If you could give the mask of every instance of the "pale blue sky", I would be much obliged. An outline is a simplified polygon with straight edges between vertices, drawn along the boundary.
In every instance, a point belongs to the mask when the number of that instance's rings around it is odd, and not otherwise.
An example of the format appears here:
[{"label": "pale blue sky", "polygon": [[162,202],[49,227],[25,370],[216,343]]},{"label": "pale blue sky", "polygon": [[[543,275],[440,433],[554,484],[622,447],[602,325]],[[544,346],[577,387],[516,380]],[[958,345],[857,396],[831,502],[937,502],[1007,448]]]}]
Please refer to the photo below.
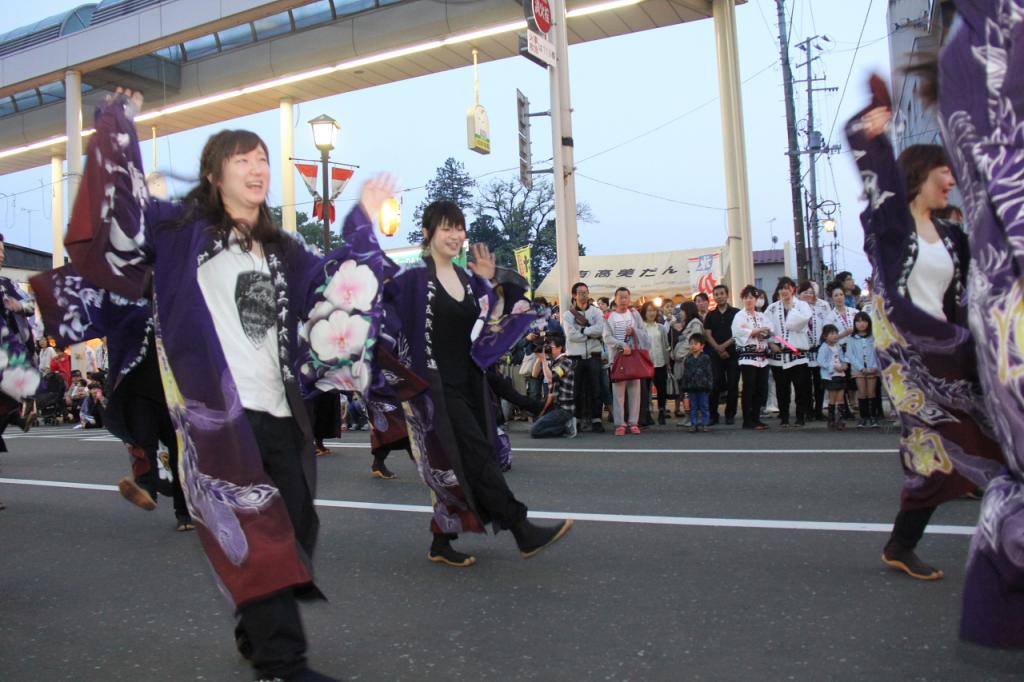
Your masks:
[{"label": "pale blue sky", "polygon": [[[724,211],[685,205],[684,201],[722,209],[726,206],[713,23],[709,20],[570,47],[569,55],[578,171],[577,198],[589,204],[598,223],[580,225],[580,238],[592,254],[655,251],[723,244],[727,233]],[[536,109],[548,108],[548,79],[544,70],[521,57],[480,66],[481,100],[491,117],[492,153],[483,157],[465,148],[465,114],[474,101],[471,67],[301,104],[296,115],[296,156],[316,156],[306,120],[326,112],[343,125],[332,159],[362,166],[342,198],[355,197],[361,180],[382,169],[397,173],[406,187],[422,186],[449,155],[463,162],[473,176],[518,167],[514,91],[521,88]],[[793,239],[784,114],[774,0],[752,0],[737,8],[737,17],[754,248],[770,248],[772,233],[782,242]],[[816,96],[816,124],[827,136],[840,109],[830,142],[841,145],[841,123],[864,104],[866,78],[871,71],[890,72],[884,0],[786,0],[793,17],[792,43],[814,34],[827,34],[833,40],[813,69],[840,91]],[[0,199],[0,229],[9,241],[47,250],[51,248],[48,190],[34,189],[49,181],[49,167],[0,177],[0,193],[18,195]],[[870,270],[861,250],[859,182],[848,154],[840,153],[818,163],[819,195],[841,204],[839,266],[864,279]],[[199,152],[206,138],[224,124],[159,139],[159,169],[189,176],[196,172]],[[81,4],[72,0],[37,0],[5,7],[3,32]],[[277,111],[234,120],[229,126],[254,129],[268,141],[273,156],[279,139]],[[533,118],[534,161],[550,157],[550,128],[546,118]],[[411,227],[412,208],[423,198],[420,190],[405,194],[403,232]],[[797,87],[797,118],[806,117],[804,89]],[[304,186],[297,180],[297,202],[309,199]],[[279,183],[272,181],[271,203],[279,203]],[[804,61],[796,48],[790,53],[794,66]],[[151,143],[143,142],[144,159],[152,159]],[[406,244],[401,232],[389,245]],[[861,50],[854,51],[863,27]],[[517,169],[497,175],[516,177]],[[625,191],[594,180],[634,190]]]}]

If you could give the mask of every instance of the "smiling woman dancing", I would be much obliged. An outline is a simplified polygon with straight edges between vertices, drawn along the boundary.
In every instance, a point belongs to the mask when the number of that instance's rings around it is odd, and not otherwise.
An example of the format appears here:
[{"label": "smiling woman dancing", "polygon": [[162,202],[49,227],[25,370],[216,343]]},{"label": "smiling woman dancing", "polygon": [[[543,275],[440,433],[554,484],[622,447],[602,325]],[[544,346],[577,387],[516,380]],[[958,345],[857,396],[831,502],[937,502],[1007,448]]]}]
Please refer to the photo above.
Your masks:
[{"label": "smiling woman dancing", "polygon": [[[178,437],[182,477],[189,508],[205,551],[240,619],[235,633],[241,652],[250,658],[260,680],[331,680],[306,668],[306,643],[295,598],[321,596],[312,581],[311,558],[319,526],[314,506],[315,470],[311,429],[293,367],[308,354],[308,338],[324,335],[308,314],[325,288],[358,267],[379,278],[385,262],[358,241],[361,233],[326,258],[317,257],[273,224],[266,201],[270,178],[267,146],[249,131],[223,131],[210,138],[201,154],[199,183],[182,202],[164,202],[148,197],[133,118],[142,105],[141,96],[120,92],[98,110],[86,168],[66,242],[80,277],[56,278],[53,296],[70,328],[90,333],[86,305],[112,292],[134,301],[152,293],[157,356],[169,410]],[[344,355],[331,358],[337,363],[360,363],[367,352],[362,341],[380,325],[372,296],[360,311],[349,300],[344,315],[350,344]]]}]

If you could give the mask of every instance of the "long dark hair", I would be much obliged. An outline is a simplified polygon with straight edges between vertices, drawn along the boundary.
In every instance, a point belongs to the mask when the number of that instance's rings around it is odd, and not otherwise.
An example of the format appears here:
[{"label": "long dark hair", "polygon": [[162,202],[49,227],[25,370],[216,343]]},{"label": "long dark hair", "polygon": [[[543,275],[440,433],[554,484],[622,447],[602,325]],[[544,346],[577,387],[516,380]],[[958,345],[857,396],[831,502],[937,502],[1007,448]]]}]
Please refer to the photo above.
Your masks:
[{"label": "long dark hair", "polygon": [[192,222],[198,212],[210,222],[211,228],[226,239],[237,226],[242,234],[240,245],[245,252],[251,250],[253,242],[272,242],[281,234],[273,221],[269,208],[265,200],[260,206],[256,225],[235,219],[227,213],[217,185],[223,174],[223,164],[235,155],[249,153],[258,146],[262,148],[269,161],[269,152],[266,144],[257,134],[246,130],[223,130],[209,138],[203,149],[200,161],[199,184],[186,195],[184,203],[192,208],[186,212],[184,222]]}]

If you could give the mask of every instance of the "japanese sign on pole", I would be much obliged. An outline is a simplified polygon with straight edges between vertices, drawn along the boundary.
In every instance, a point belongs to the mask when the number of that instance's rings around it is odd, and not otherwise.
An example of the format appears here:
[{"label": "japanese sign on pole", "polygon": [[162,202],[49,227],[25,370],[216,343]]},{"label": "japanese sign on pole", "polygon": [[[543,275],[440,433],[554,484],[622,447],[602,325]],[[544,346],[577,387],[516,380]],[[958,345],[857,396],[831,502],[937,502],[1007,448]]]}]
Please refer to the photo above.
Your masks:
[{"label": "japanese sign on pole", "polygon": [[693,294],[702,293],[707,294],[710,300],[710,309],[715,308],[713,290],[721,281],[721,252],[715,252],[688,259],[688,266]]},{"label": "japanese sign on pole", "polygon": [[[302,163],[295,162],[295,166],[314,200],[313,216],[319,219],[323,218],[323,199],[317,189],[320,164]],[[330,210],[330,221],[333,222],[335,218],[334,202],[343,191],[347,184],[354,174],[354,170],[349,168],[333,167],[331,171],[331,196],[329,200]]]}]

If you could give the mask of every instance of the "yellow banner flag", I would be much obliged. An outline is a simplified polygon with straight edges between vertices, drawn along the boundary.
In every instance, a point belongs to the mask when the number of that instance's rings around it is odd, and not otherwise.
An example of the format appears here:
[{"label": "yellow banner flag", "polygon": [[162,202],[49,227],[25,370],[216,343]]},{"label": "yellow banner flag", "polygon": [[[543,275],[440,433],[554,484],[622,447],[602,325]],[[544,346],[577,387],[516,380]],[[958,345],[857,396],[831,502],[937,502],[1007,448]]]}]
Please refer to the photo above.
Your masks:
[{"label": "yellow banner flag", "polygon": [[514,250],[517,272],[526,279],[529,285],[530,289],[528,293],[532,295],[532,248],[530,245]]}]

